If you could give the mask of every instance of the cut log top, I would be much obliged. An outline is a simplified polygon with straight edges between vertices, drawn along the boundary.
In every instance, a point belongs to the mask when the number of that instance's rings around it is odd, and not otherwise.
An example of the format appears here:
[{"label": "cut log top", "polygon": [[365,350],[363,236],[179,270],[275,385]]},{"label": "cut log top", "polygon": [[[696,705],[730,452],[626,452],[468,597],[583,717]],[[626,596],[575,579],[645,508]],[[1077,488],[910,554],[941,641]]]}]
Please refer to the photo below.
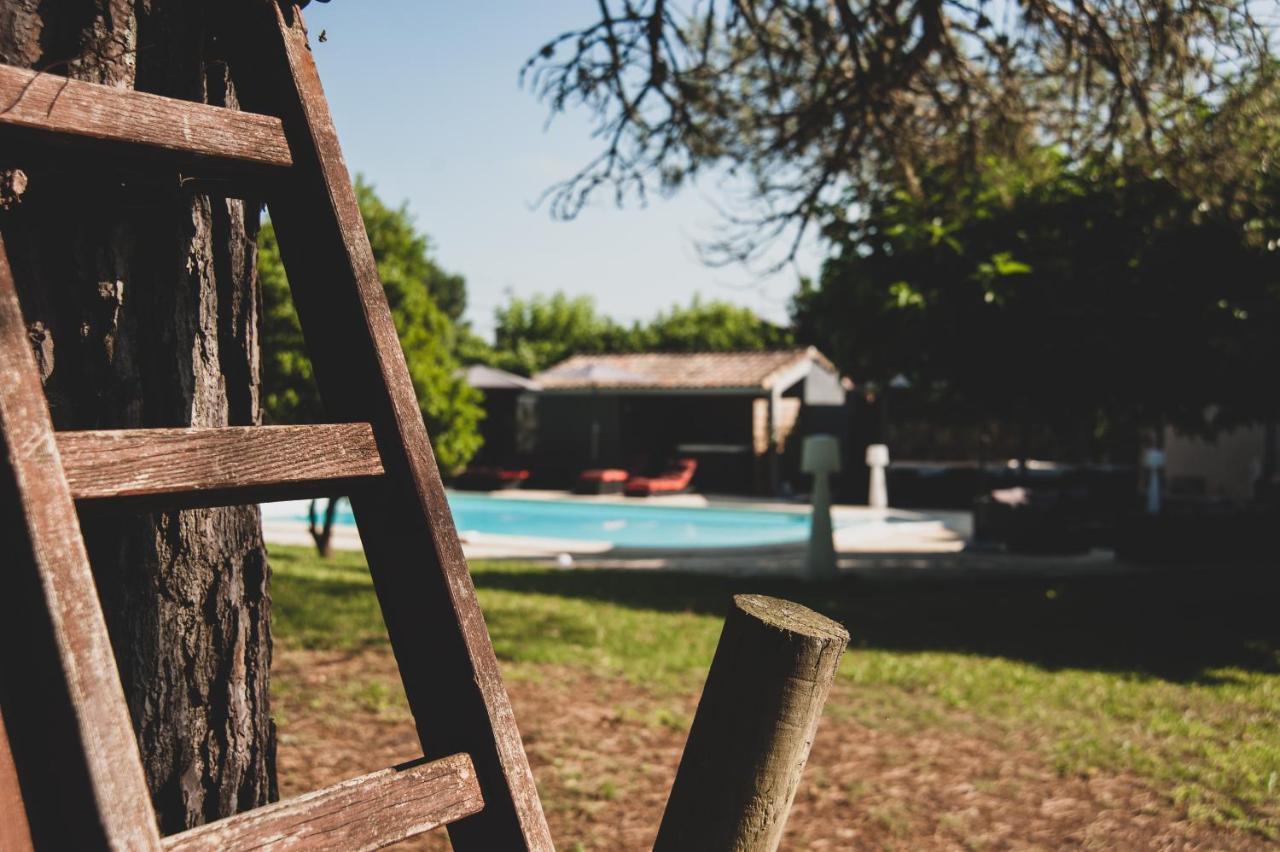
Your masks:
[{"label": "cut log top", "polygon": [[814,639],[839,641],[842,645],[848,643],[850,636],[847,630],[837,622],[801,605],[782,599],[757,594],[743,594],[734,596],[734,603],[737,608],[769,627]]}]

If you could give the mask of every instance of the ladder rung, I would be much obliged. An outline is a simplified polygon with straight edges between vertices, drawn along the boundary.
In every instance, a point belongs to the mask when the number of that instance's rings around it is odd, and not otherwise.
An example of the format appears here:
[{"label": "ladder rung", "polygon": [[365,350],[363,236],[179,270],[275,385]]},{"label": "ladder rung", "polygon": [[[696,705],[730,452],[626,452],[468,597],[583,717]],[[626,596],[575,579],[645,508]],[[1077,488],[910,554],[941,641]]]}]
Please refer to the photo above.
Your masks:
[{"label": "ladder rung", "polygon": [[309,850],[362,850],[375,849],[450,823],[480,811],[484,804],[470,758],[462,753],[431,762],[419,761],[366,775],[165,838],[164,848],[185,852],[304,847]]},{"label": "ladder rung", "polygon": [[0,64],[0,130],[29,142],[78,141],[126,152],[157,154],[179,162],[210,163],[277,169],[292,166],[291,153],[278,118],[79,81]]},{"label": "ladder rung", "polygon": [[65,473],[74,499],[81,501],[120,499],[159,506],[212,505],[337,494],[350,481],[382,475],[384,471],[370,424],[364,423],[314,425],[85,431],[58,432],[56,437]]}]

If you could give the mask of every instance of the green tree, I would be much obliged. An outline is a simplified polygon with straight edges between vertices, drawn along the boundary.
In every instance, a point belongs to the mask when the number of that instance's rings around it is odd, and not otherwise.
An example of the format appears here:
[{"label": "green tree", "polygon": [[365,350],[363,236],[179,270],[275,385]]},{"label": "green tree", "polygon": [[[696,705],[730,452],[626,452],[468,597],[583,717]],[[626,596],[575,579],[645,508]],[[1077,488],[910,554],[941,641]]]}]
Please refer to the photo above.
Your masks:
[{"label": "green tree", "polygon": [[663,351],[673,352],[762,350],[793,345],[794,339],[789,331],[760,319],[750,309],[722,301],[703,301],[695,297],[687,307],[676,305],[649,321],[624,325],[600,314],[590,296],[571,297],[559,292],[551,295],[537,295],[529,299],[512,298],[495,311],[495,345],[487,352],[471,350],[472,358],[529,376],[575,354]]},{"label": "green tree", "polygon": [[593,299],[588,296],[570,297],[560,291],[549,296],[536,295],[528,299],[513,297],[495,310],[495,342],[492,364],[525,375],[530,375],[574,354],[631,351],[633,346],[629,329],[598,313]]},{"label": "green tree", "polygon": [[1264,207],[1216,207],[1188,197],[1168,181],[1132,173],[1117,165],[1072,169],[1058,152],[1041,149],[1015,161],[990,161],[974,171],[939,169],[921,175],[921,192],[884,191],[865,201],[866,211],[857,223],[827,229],[835,249],[816,284],[805,283],[792,306],[799,335],[826,350],[853,378],[882,385],[901,374],[951,423],[995,421],[1053,426],[1058,434],[1090,434],[1104,441],[1117,427],[1169,423],[1199,434],[1280,414],[1280,394],[1257,380],[1256,365],[1280,363],[1280,259],[1275,250],[1280,229]]},{"label": "green tree", "polygon": [[[466,285],[464,276],[444,271],[431,257],[431,246],[428,237],[416,230],[414,220],[405,203],[397,208],[388,207],[377,195],[373,187],[357,175],[355,187],[362,214],[382,279],[390,297],[394,294],[425,292],[436,309],[454,323],[460,322],[466,307]],[[413,283],[391,284],[387,281]]]},{"label": "green tree", "polygon": [[722,301],[703,301],[696,296],[687,307],[675,305],[665,312],[661,312],[647,324],[636,326],[634,334],[637,349],[674,352],[715,351],[745,351],[775,349],[794,345],[794,338],[790,331],[761,319],[749,308]]},{"label": "green tree", "polygon": [[[483,415],[479,394],[460,378],[456,353],[460,337],[468,332],[455,323],[465,306],[465,281],[461,276],[443,272],[430,256],[428,239],[416,231],[406,207],[390,208],[378,198],[373,188],[357,176],[356,187],[361,210],[420,406],[441,468],[450,472],[460,470],[481,446],[478,423]],[[263,406],[268,420],[279,423],[322,421],[324,414],[298,324],[273,229],[269,221],[263,225],[259,238],[259,277],[263,298]]]}]

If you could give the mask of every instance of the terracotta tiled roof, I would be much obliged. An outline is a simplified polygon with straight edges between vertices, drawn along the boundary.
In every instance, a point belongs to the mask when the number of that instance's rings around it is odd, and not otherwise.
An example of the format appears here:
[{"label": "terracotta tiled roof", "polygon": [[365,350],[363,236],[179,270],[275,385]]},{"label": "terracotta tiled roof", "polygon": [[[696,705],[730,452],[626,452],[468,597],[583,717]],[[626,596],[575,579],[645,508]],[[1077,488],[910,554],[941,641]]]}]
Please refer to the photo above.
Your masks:
[{"label": "terracotta tiled roof", "polygon": [[588,388],[683,389],[715,389],[732,388],[769,389],[775,379],[805,361],[813,361],[834,372],[832,363],[813,347],[786,350],[725,353],[650,353],[611,355],[576,355],[534,376],[534,380],[545,390]]},{"label": "terracotta tiled roof", "polygon": [[477,364],[468,367],[461,371],[462,376],[469,386],[483,390],[539,390],[536,382],[518,375],[494,368]]}]

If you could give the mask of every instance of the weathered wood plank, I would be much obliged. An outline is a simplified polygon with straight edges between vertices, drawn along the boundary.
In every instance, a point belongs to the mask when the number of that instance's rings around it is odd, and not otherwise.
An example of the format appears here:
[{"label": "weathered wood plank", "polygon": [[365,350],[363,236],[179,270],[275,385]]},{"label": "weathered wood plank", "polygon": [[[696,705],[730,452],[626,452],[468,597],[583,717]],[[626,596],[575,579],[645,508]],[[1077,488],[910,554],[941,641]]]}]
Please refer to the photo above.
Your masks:
[{"label": "weathered wood plank", "polygon": [[[37,145],[72,142],[97,144],[100,153],[138,153],[179,163],[247,166],[270,170],[290,167],[292,158],[278,118],[79,81],[6,65],[0,65],[0,139],[27,146],[26,151],[38,150]],[[83,143],[76,151],[86,154]]]},{"label": "weathered wood plank", "polygon": [[[483,812],[449,825],[450,837],[457,850],[553,849],[545,818],[443,490],[439,474],[331,118],[308,45],[301,15],[291,6],[244,0],[246,13],[272,17],[267,41],[246,44],[237,62],[255,72],[237,76],[242,104],[255,111],[281,115],[296,166],[272,187],[267,199],[325,407],[338,418],[371,421],[387,474],[378,485],[350,497],[385,620],[425,754],[432,758],[462,752],[471,755],[486,803]],[[257,22],[240,30],[245,36],[261,31]]]},{"label": "weathered wood plank", "polygon": [[654,846],[655,852],[682,850],[738,850],[742,852],[772,852],[778,848],[824,704],[850,635],[841,625],[798,604],[758,595],[734,596],[675,779]]},{"label": "weathered wood plank", "polygon": [[227,850],[282,849],[332,850],[340,852],[375,849],[420,834],[481,810],[484,804],[470,759],[465,755],[456,755],[433,762],[422,761],[376,772],[165,838],[162,845],[171,852],[223,852]]},{"label": "weathered wood plank", "polygon": [[290,496],[318,496],[339,493],[343,485],[362,478],[382,476],[383,470],[371,427],[366,423],[289,426],[153,429],[58,432],[56,438],[73,498],[79,501],[128,498],[132,506],[148,497],[147,504],[166,504],[164,496],[181,497],[183,505],[217,502],[258,502]]},{"label": "weathered wood plank", "polygon": [[0,539],[4,548],[5,587],[0,605],[0,703],[35,845],[41,848],[159,849],[159,836],[126,703],[71,495],[63,473],[54,433],[3,244],[0,239]]}]

